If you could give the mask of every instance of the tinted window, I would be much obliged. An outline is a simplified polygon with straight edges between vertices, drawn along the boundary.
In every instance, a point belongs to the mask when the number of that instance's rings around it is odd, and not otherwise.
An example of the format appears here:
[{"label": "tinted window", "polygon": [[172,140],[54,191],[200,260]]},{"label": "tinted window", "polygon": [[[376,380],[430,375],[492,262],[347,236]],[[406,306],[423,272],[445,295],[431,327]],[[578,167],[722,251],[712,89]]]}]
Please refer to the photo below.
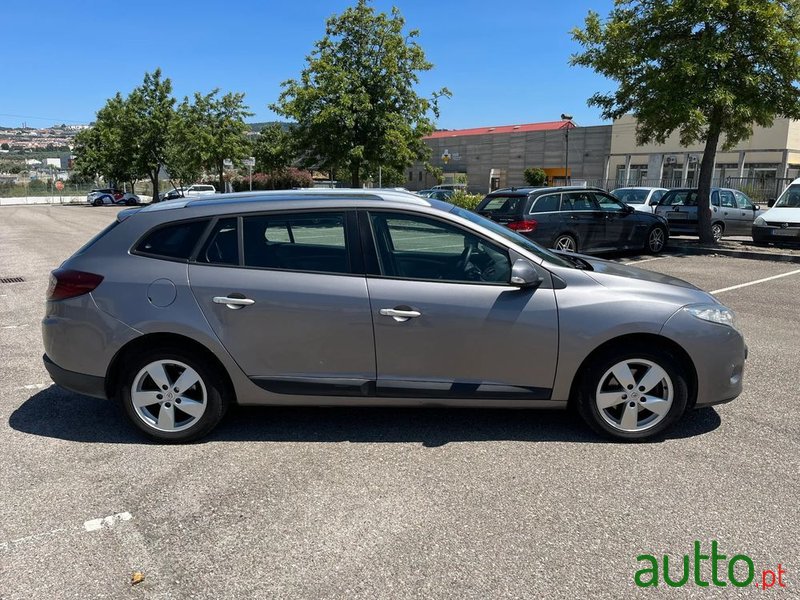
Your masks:
[{"label": "tinted window", "polygon": [[239,259],[237,218],[229,218],[221,219],[214,225],[206,243],[197,256],[197,261],[212,264],[239,265]]},{"label": "tinted window", "polygon": [[616,199],[610,196],[604,194],[596,193],[594,195],[601,209],[605,211],[614,211],[619,212],[624,210],[623,205]]},{"label": "tinted window", "polygon": [[208,224],[208,220],[195,221],[178,223],[158,228],[149,233],[136,248],[137,252],[168,258],[183,259],[189,258]]},{"label": "tinted window", "polygon": [[619,189],[613,191],[612,194],[626,204],[644,204],[649,192],[648,190],[638,189]]},{"label": "tinted window", "polygon": [[522,207],[527,197],[523,195],[516,195],[514,196],[494,196],[488,197],[483,201],[484,205],[479,207],[478,211],[484,214],[488,213],[493,214],[516,214],[522,211]]},{"label": "tinted window", "polygon": [[564,193],[560,210],[588,211],[599,210],[599,206],[595,200],[594,195],[590,192],[570,192],[568,193]]},{"label": "tinted window", "polygon": [[530,211],[531,213],[550,212],[558,211],[560,202],[560,194],[547,194],[536,199]]},{"label": "tinted window", "polygon": [[345,213],[325,213],[311,213],[249,216],[243,218],[243,241],[245,266],[305,271],[340,273],[351,273],[350,264],[345,234]]},{"label": "tinted window", "polygon": [[697,193],[693,190],[676,190],[678,191],[667,192],[660,203],[661,206],[697,206]]},{"label": "tinted window", "polygon": [[510,261],[506,251],[472,233],[450,224],[423,216],[378,212],[370,214],[382,273],[387,276],[414,279],[466,282],[508,283],[510,278]]}]

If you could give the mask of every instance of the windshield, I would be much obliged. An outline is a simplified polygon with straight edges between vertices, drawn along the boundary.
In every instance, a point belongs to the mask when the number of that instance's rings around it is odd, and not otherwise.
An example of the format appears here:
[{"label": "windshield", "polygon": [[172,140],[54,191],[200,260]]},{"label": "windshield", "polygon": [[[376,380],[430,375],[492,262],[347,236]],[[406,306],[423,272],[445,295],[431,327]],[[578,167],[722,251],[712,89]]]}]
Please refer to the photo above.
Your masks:
[{"label": "windshield", "polygon": [[507,240],[523,248],[538,257],[546,261],[559,266],[574,268],[574,264],[517,233],[507,228],[477,214],[455,206],[451,211],[451,213],[468,220],[498,234]]},{"label": "windshield", "polygon": [[613,196],[614,196],[626,204],[644,204],[650,190],[636,189],[618,189],[611,192]]},{"label": "windshield", "polygon": [[773,207],[781,207],[800,208],[800,184],[791,184],[781,195],[775,203]]}]

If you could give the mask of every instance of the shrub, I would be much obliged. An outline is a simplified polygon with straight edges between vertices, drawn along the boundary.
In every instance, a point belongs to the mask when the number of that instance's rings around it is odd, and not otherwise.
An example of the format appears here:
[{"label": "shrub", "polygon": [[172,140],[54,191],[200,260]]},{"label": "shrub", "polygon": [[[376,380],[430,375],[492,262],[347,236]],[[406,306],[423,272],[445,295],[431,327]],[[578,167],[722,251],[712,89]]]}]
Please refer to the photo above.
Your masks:
[{"label": "shrub", "polygon": [[482,194],[470,194],[462,190],[456,190],[449,200],[449,202],[455,205],[468,210],[474,210],[484,197]]},{"label": "shrub", "polygon": [[547,185],[547,174],[542,168],[527,168],[524,172],[524,178],[527,184],[533,187],[541,187]]}]

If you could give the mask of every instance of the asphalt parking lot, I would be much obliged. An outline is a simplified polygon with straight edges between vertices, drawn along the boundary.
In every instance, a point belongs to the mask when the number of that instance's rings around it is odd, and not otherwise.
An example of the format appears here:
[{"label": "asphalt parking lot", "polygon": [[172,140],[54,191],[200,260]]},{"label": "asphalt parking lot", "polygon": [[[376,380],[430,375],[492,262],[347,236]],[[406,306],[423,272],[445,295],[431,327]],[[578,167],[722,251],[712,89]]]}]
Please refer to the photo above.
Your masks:
[{"label": "asphalt parking lot", "polygon": [[[643,444],[606,443],[570,414],[554,411],[407,409],[238,409],[203,443],[174,447],[154,445],[140,437],[113,403],[75,395],[52,386],[41,361],[40,322],[49,272],[115,216],[114,207],[0,207],[0,277],[23,277],[25,281],[0,286],[0,598],[539,598],[619,598],[628,596],[745,597],[762,590],[692,586],[640,590],[632,582],[639,554],[690,556],[696,539],[708,550],[713,539],[726,555],[749,555],[757,572],[783,565],[786,588],[767,591],[786,597],[800,595],[800,361],[797,349],[800,265],[714,256],[618,257],[621,262],[683,278],[713,292],[737,313],[750,350],[743,395],[730,404],[691,413],[666,438]],[[144,581],[131,586],[132,572],[142,572]]]}]

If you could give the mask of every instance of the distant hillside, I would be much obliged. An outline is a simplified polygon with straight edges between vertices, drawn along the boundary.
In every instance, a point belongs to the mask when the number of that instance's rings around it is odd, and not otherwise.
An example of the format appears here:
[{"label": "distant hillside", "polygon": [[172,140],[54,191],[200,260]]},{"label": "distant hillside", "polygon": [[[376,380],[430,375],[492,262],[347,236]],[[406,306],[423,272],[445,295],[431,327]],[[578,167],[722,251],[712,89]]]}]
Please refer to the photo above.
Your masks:
[{"label": "distant hillside", "polygon": [[270,122],[265,122],[247,123],[253,132],[260,132],[264,128],[271,125],[276,124],[280,125],[284,130],[287,130],[294,124],[289,122],[269,121]]}]

